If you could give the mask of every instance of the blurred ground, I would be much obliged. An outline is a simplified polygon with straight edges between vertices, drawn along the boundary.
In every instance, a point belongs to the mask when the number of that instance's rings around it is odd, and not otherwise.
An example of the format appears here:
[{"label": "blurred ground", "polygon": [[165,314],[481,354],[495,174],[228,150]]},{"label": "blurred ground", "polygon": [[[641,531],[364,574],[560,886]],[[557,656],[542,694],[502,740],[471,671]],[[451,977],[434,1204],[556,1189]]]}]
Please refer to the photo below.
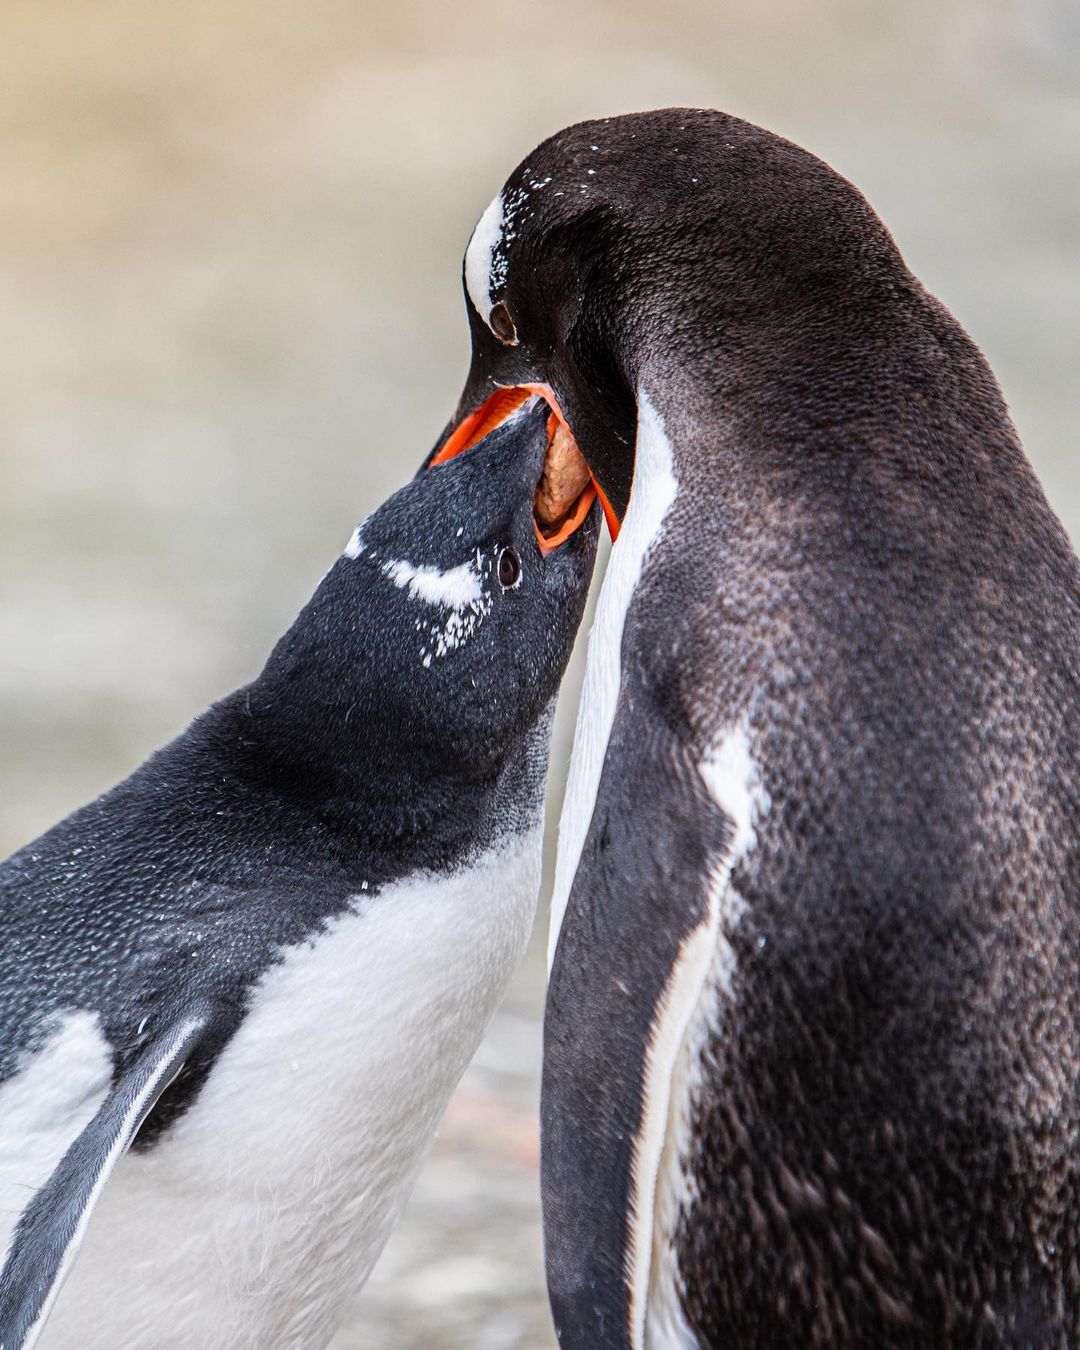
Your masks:
[{"label": "blurred ground", "polygon": [[[0,10],[0,801],[0,856],[122,776],[209,700],[251,675],[361,517],[414,468],[455,404],[467,359],[458,265],[471,226],[511,166],[542,136],[573,119],[671,103],[714,104],[767,124],[818,151],[868,192],[921,277],[950,304],[991,357],[1052,501],[1080,537],[1076,374],[1080,328],[1080,13],[1073,0],[824,0],[810,7],[799,0],[549,0],[543,7],[497,1],[193,0],[169,7],[138,0],[5,0]],[[338,1345],[374,1350],[535,1350],[553,1345],[542,1290],[535,1194],[535,1106],[542,963],[534,951],[453,1106],[409,1212]],[[555,750],[555,790],[568,753],[565,709]]]}]

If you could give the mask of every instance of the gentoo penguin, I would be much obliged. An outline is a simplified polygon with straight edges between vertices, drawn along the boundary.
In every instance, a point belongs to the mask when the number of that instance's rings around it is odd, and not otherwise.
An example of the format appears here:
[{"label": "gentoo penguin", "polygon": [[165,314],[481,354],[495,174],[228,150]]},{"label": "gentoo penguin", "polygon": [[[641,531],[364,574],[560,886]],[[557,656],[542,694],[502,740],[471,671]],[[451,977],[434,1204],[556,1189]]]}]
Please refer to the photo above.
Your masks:
[{"label": "gentoo penguin", "polygon": [[583,123],[560,132],[529,155],[482,216],[464,258],[474,364],[448,441],[474,417],[489,424],[518,390],[544,388],[580,447],[618,533],[592,636],[556,873],[542,1099],[542,1194],[551,1303],[563,1350],[735,1350],[739,1347],[1067,1346],[1080,1343],[1080,566],[1025,457],[994,377],[973,341],[909,271],[890,235],[858,191],[818,159],[777,136],[715,111],[677,109]]},{"label": "gentoo penguin", "polygon": [[463,458],[420,474],[360,527],[255,681],[215,705],[124,782],[17,853],[0,870],[0,1347],[18,1350],[35,1342],[69,1266],[72,1270],[40,1339],[41,1350],[313,1350],[330,1340],[343,1303],[367,1275],[405,1199],[450,1093],[474,1049],[527,939],[539,886],[542,800],[550,710],[581,614],[599,531],[597,508],[557,548],[539,541],[532,505],[548,447],[548,409],[537,399]]}]

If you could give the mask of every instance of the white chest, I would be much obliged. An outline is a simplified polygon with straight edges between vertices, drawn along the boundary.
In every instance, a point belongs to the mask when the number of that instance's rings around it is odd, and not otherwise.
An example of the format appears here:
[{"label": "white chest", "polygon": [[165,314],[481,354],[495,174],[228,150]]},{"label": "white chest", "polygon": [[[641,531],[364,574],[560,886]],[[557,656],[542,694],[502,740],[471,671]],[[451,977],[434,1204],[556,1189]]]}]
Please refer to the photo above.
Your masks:
[{"label": "white chest", "polygon": [[327,1344],[343,1304],[367,1276],[404,1204],[448,1098],[471,1057],[528,939],[540,881],[540,830],[448,877],[413,875],[335,921],[313,940],[287,951],[256,987],[247,1018],[215,1066],[194,1106],[151,1153],[123,1158],[89,1226],[86,1242],[40,1342],[41,1350],[226,1350],[307,1350]]}]

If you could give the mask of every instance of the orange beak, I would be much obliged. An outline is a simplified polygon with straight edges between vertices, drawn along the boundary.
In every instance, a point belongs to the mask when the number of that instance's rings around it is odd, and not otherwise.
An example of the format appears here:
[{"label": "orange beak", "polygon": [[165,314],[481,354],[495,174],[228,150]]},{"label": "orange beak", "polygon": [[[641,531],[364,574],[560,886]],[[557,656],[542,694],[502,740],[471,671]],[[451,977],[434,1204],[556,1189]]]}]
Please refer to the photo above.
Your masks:
[{"label": "orange beak", "polygon": [[[549,451],[560,426],[576,450],[576,443],[550,386],[542,383],[498,388],[477,408],[462,419],[432,460],[432,464],[442,463],[469,449],[506,420],[531,396],[537,395],[544,399],[551,411],[548,424]],[[602,490],[590,472],[589,481],[567,513],[561,517],[555,529],[545,526],[534,514],[534,527],[541,554],[548,555],[568,539],[584,521],[595,498],[599,496],[612,539],[618,536],[619,522]]]}]

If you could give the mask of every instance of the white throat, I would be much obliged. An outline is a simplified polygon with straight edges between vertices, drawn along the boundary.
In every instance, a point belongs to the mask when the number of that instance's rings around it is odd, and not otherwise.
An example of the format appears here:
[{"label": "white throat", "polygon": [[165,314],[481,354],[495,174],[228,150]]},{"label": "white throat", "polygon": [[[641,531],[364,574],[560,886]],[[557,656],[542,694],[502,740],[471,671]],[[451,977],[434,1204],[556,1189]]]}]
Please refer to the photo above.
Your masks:
[{"label": "white throat", "polygon": [[677,490],[672,447],[660,416],[644,390],[639,388],[635,468],[628,512],[613,548],[588,647],[586,671],[578,718],[567,790],[562,811],[549,932],[548,963],[550,969],[595,802],[621,687],[621,651],[626,615],[644,570],[650,550],[659,536]]}]

